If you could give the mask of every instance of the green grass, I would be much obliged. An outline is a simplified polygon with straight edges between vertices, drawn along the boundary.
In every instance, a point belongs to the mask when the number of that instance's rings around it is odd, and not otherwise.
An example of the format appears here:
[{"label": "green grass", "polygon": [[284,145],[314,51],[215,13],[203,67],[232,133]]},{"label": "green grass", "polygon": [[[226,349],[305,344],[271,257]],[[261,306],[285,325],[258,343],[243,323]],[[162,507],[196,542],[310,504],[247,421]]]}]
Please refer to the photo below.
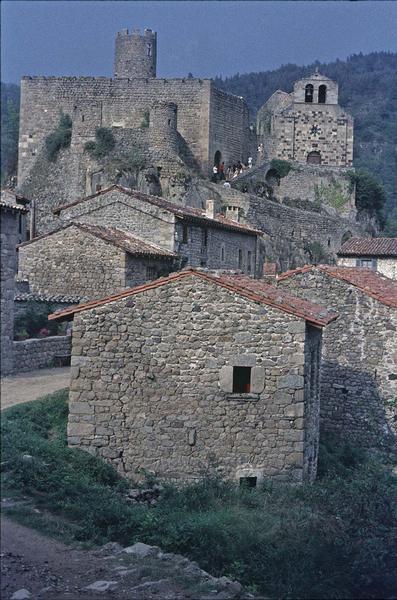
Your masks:
[{"label": "green grass", "polygon": [[[65,540],[89,544],[102,544],[111,540],[127,545],[139,540],[161,546],[164,550],[178,552],[198,561],[201,567],[216,575],[228,575],[257,591],[274,598],[369,598],[392,597],[397,584],[394,568],[397,561],[397,484],[389,469],[345,443],[328,440],[322,448],[318,480],[314,485],[289,486],[267,482],[259,489],[242,489],[229,482],[210,477],[198,483],[180,488],[167,485],[156,507],[129,505],[123,496],[128,484],[109,466],[85,452],[68,448],[66,444],[67,394],[63,391],[42,400],[8,409],[3,414],[3,491],[6,496],[11,492],[30,498],[40,513],[34,513],[29,506],[11,509],[11,516]],[[23,458],[28,453],[33,459]]]}]

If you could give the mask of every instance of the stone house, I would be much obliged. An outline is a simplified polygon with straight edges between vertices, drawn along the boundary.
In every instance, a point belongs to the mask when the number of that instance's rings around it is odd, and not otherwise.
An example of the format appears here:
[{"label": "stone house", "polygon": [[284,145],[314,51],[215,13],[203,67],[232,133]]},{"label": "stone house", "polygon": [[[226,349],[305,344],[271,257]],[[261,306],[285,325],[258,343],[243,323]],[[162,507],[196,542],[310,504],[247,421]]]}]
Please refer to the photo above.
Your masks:
[{"label": "stone house", "polygon": [[99,298],[106,294],[114,293],[169,273],[177,268],[179,263],[177,254],[141,240],[126,232],[113,227],[105,227],[86,223],[72,222],[55,231],[39,236],[18,246],[19,256],[19,277],[28,279],[31,293],[47,295],[71,294],[88,299]]},{"label": "stone house", "polygon": [[68,443],[97,455],[112,463],[123,475],[138,479],[147,468],[170,480],[192,480],[201,477],[213,467],[223,476],[254,485],[264,477],[272,476],[291,481],[312,480],[316,474],[319,427],[319,374],[322,328],[338,316],[322,307],[249,277],[218,274],[188,269],[118,294],[50,315],[50,319],[74,319],[71,379],[69,405]]},{"label": "stone house", "polygon": [[1,376],[10,374],[13,370],[14,309],[15,277],[17,266],[17,259],[16,246],[19,239],[21,223],[26,216],[27,210],[25,207],[17,204],[12,205],[2,201],[0,204],[0,214],[1,222],[0,226],[1,244]]},{"label": "stone house", "polygon": [[374,446],[389,446],[395,444],[397,429],[396,399],[397,393],[397,283],[371,270],[364,268],[319,265],[315,267],[308,266],[285,273],[278,277],[278,286],[302,298],[318,302],[339,313],[339,319],[326,328],[323,338],[323,354],[321,384],[321,423],[324,431],[337,433],[347,437],[352,441],[368,447]]},{"label": "stone house", "polygon": [[244,224],[215,213],[214,200],[208,200],[206,210],[179,205],[159,197],[146,194],[119,186],[113,185],[94,194],[57,208],[54,212],[64,224],[74,220],[92,225],[111,226],[126,231],[179,256],[182,266],[203,267],[210,269],[238,269],[251,276],[260,275],[262,268],[262,261],[260,249],[260,239],[262,232]]},{"label": "stone house", "polygon": [[341,266],[354,267],[364,267],[372,269],[392,279],[397,280],[397,238],[351,238],[343,244],[338,253],[337,264]]}]

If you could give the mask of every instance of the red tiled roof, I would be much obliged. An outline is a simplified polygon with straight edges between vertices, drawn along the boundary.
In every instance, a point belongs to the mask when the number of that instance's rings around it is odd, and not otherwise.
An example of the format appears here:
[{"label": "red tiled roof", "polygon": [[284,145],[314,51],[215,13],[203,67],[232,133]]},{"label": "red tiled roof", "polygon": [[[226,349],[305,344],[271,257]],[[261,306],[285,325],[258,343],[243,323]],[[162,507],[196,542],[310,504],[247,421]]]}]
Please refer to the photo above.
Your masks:
[{"label": "red tiled roof", "polygon": [[397,238],[392,238],[382,237],[380,238],[351,238],[343,244],[338,253],[338,256],[384,256],[397,257]]},{"label": "red tiled roof", "polygon": [[194,276],[220,286],[249,300],[274,307],[282,311],[302,318],[311,323],[323,327],[338,317],[337,313],[328,310],[321,306],[299,298],[279,288],[264,283],[259,280],[254,280],[246,276],[222,275],[217,276],[192,269],[181,271],[120,293],[63,310],[48,316],[49,320],[62,319],[80,312],[129,297],[151,289],[163,286],[184,278]]},{"label": "red tiled roof", "polygon": [[53,214],[58,214],[63,210],[70,208],[86,201],[103,195],[113,190],[116,190],[126,195],[144,202],[157,206],[175,214],[179,218],[201,222],[207,226],[218,227],[238,231],[252,235],[263,235],[262,231],[253,228],[249,226],[227,218],[220,214],[216,214],[214,218],[206,217],[205,211],[195,208],[186,206],[178,205],[163,198],[151,195],[145,194],[136,190],[132,190],[115,184],[92,195],[81,198],[71,203],[62,205],[53,210]]},{"label": "red tiled roof", "polygon": [[282,281],[297,274],[304,274],[314,269],[318,269],[330,276],[352,285],[364,293],[385,305],[397,308],[397,282],[390,279],[370,269],[359,267],[348,267],[325,265],[308,265],[294,270],[288,271],[278,276],[278,280]]},{"label": "red tiled roof", "polygon": [[22,243],[17,247],[23,247],[42,239],[53,235],[70,227],[75,227],[120,248],[130,254],[135,255],[168,257],[173,258],[177,256],[175,253],[159,247],[155,245],[141,240],[126,232],[113,227],[105,227],[77,222],[77,221],[68,224],[52,232],[47,233]]}]

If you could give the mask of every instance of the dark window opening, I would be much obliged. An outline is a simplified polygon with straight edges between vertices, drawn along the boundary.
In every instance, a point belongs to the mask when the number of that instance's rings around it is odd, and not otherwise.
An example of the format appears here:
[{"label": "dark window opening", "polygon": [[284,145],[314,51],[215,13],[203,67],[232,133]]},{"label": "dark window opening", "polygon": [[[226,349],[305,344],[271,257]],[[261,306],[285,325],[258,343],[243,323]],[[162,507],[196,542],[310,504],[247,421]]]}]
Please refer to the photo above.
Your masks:
[{"label": "dark window opening", "polygon": [[223,245],[221,248],[221,261],[224,262],[225,260],[225,249]]},{"label": "dark window opening", "polygon": [[314,102],[313,101],[313,91],[314,89],[312,84],[307,84],[305,88],[305,102],[310,103]]},{"label": "dark window opening", "polygon": [[151,279],[150,280],[158,278],[157,277],[157,271],[155,267],[151,266],[147,266],[146,269],[146,275],[147,279]]},{"label": "dark window opening", "polygon": [[222,156],[220,151],[219,150],[215,152],[214,159],[214,166],[218,166],[217,167],[220,165]]},{"label": "dark window opening", "polygon": [[257,477],[240,477],[240,485],[241,487],[252,488],[256,487],[257,483]]},{"label": "dark window opening", "polygon": [[242,251],[240,248],[238,251],[238,268],[241,269],[242,269],[243,257]]},{"label": "dark window opening", "polygon": [[319,86],[318,95],[318,103],[325,103],[326,101],[326,94],[327,90],[326,85],[321,85]]},{"label": "dark window opening", "polygon": [[101,184],[99,182],[97,185],[96,183],[95,191],[97,192],[101,190],[102,188]]},{"label": "dark window opening", "polygon": [[152,48],[151,44],[147,44],[147,56],[150,57],[151,57],[152,53]]},{"label": "dark window opening", "polygon": [[171,119],[168,119],[168,126],[171,126]]},{"label": "dark window opening", "polygon": [[19,221],[18,226],[19,234],[23,233],[22,232],[22,216],[23,215],[19,214]]},{"label": "dark window opening", "polygon": [[188,227],[185,223],[183,226],[183,233],[182,242],[184,243],[188,243]]},{"label": "dark window opening", "polygon": [[321,164],[321,155],[319,151],[313,151],[307,154],[307,164],[310,164],[317,165]]},{"label": "dark window opening", "polygon": [[84,115],[81,115],[81,120],[83,123],[85,119]]},{"label": "dark window opening", "polygon": [[246,393],[250,393],[251,387],[251,367],[233,367],[233,393],[243,394]]},{"label": "dark window opening", "polygon": [[332,239],[328,238],[328,241],[327,244],[329,248],[331,245],[331,240]]},{"label": "dark window opening", "polygon": [[208,262],[204,259],[200,261],[200,266],[202,267],[206,267],[207,263]]},{"label": "dark window opening", "polygon": [[250,251],[248,251],[247,256],[247,271],[250,275],[251,271],[251,262],[252,252]]},{"label": "dark window opening", "polygon": [[202,229],[202,245],[203,247],[207,247],[208,243],[208,230],[209,229],[206,228]]}]

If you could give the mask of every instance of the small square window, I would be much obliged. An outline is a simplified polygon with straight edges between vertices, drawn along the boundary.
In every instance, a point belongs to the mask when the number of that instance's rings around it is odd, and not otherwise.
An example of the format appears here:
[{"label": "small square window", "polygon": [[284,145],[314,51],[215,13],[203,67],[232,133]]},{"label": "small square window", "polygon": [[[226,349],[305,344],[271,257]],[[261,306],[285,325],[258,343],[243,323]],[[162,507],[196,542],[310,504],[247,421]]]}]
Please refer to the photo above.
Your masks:
[{"label": "small square window", "polygon": [[243,487],[248,488],[252,488],[256,487],[257,483],[257,477],[240,477],[240,486]]},{"label": "small square window", "polygon": [[239,394],[246,393],[250,393],[251,389],[251,367],[233,367],[233,393],[237,393]]}]

